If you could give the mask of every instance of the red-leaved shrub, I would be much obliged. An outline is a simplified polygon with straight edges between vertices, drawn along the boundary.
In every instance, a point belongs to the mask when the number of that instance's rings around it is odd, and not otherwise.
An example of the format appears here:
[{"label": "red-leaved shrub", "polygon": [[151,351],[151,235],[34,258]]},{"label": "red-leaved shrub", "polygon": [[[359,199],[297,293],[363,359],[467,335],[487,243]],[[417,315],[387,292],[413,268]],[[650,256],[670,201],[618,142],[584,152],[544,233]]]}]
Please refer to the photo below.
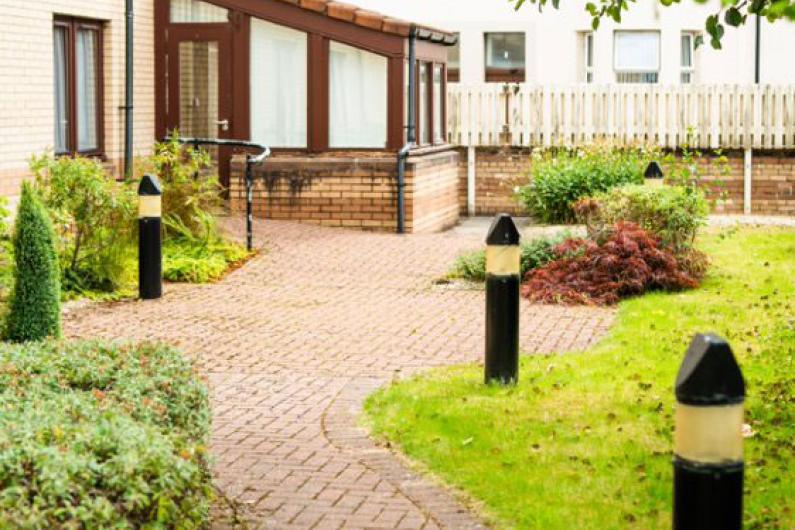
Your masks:
[{"label": "red-leaved shrub", "polygon": [[621,221],[617,224],[602,244],[583,239],[570,239],[556,247],[555,252],[559,259],[528,273],[522,293],[533,302],[546,303],[588,305],[612,305],[626,297],[637,295],[653,290],[679,290],[697,287],[706,269],[706,257],[700,252],[691,249],[686,256],[677,257],[671,251],[661,247],[659,240],[635,224]]}]

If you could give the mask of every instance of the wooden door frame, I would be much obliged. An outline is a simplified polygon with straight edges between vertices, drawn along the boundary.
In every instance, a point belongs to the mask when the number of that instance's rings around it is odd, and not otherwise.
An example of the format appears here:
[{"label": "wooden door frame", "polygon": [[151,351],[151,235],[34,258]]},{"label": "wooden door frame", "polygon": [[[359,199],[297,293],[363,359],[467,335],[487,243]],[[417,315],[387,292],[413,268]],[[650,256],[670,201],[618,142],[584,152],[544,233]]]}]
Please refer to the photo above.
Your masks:
[{"label": "wooden door frame", "polygon": [[[180,60],[179,45],[184,42],[218,42],[218,120],[229,120],[228,131],[217,130],[216,138],[232,138],[236,128],[233,100],[233,63],[232,28],[230,24],[221,24],[181,24],[170,28],[167,42],[168,68],[168,82],[165,88],[168,92],[168,102],[165,120],[165,129],[168,133],[180,124]],[[230,169],[231,151],[227,148],[218,148],[218,170],[220,183],[226,188],[230,185]]]}]

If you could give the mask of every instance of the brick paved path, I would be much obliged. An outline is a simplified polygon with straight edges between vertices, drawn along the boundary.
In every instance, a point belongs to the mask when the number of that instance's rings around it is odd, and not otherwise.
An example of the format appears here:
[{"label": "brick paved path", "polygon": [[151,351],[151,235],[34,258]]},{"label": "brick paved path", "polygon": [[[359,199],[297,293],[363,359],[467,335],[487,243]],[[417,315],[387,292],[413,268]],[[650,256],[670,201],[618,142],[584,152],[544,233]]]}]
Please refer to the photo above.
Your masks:
[{"label": "brick paved path", "polygon": [[[481,236],[456,234],[403,237],[270,222],[257,225],[257,239],[267,241],[268,251],[220,283],[212,286],[170,286],[162,300],[148,303],[132,302],[91,306],[70,311],[64,325],[69,336],[168,341],[196,357],[211,386],[214,415],[213,448],[217,486],[237,507],[238,517],[247,528],[476,528],[480,522],[446,491],[408,471],[386,450],[375,446],[356,422],[365,395],[394,378],[431,366],[481,360],[483,344],[483,291],[445,288],[433,285],[461,249],[479,247]],[[538,307],[522,305],[522,346],[529,351],[561,351],[588,346],[609,324],[613,314],[605,310]],[[228,510],[215,518],[215,528],[229,528]]]}]

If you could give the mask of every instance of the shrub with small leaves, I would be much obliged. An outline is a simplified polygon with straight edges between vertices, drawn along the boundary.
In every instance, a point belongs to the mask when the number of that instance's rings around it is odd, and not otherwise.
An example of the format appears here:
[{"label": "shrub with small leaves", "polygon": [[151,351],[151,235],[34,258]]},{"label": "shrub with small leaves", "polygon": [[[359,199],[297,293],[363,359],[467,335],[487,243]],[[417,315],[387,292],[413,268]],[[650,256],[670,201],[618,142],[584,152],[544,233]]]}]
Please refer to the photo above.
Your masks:
[{"label": "shrub with small leaves", "polygon": [[211,489],[207,447],[210,419],[207,388],[197,377],[190,363],[171,348],[153,345],[105,345],[98,343],[65,344],[52,342],[0,346],[0,466],[0,528],[164,528],[197,529],[207,525]]},{"label": "shrub with small leaves", "polygon": [[677,252],[691,249],[700,228],[706,224],[709,211],[709,205],[703,192],[697,188],[688,186],[670,186],[652,187],[641,185],[626,185],[578,202],[573,206],[579,221],[587,226],[589,237],[598,240],[619,221],[627,221],[637,224],[660,239],[661,243]]},{"label": "shrub with small leaves", "polygon": [[129,183],[115,182],[107,173],[99,161],[83,157],[55,157],[50,152],[32,159],[30,164],[36,178],[36,189],[54,221],[59,239],[59,250],[62,272],[62,283],[65,291],[80,293],[88,291],[113,292],[130,279],[130,271],[134,256],[137,233],[136,214],[137,197],[133,186]]},{"label": "shrub with small leaves", "polygon": [[49,216],[30,184],[26,182],[23,187],[14,230],[13,242],[15,262],[14,286],[10,303],[10,311],[7,317],[4,335],[7,340],[17,342],[33,341],[60,335],[60,274],[54,232]]},{"label": "shrub with small leaves", "polygon": [[529,184],[518,189],[517,198],[532,215],[542,222],[551,223],[569,223],[577,220],[571,206],[580,199],[629,183],[642,183],[644,179],[644,172],[649,162],[658,156],[654,149],[617,146],[607,143],[571,149],[562,148],[551,150],[536,151],[533,155]]}]

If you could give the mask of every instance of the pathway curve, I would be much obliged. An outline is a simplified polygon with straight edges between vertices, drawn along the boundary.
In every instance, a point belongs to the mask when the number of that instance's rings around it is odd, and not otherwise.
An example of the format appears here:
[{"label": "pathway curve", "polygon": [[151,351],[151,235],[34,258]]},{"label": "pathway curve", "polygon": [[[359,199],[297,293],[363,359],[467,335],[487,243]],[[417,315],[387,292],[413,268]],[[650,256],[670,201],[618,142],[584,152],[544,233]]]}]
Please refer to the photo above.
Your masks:
[{"label": "pathway curve", "polygon": [[[214,420],[212,448],[216,461],[216,484],[239,508],[239,520],[249,528],[455,528],[477,528],[481,523],[448,492],[407,470],[392,453],[373,444],[356,422],[364,396],[391,380],[428,367],[481,360],[484,334],[483,291],[445,288],[433,285],[461,250],[482,245],[482,234],[454,233],[400,237],[276,222],[256,223],[257,237],[269,250],[218,284],[207,286],[169,286],[163,300],[94,305],[70,311],[64,325],[68,336],[166,341],[194,356],[210,382]],[[551,352],[585,348],[598,338],[613,320],[611,310],[543,307],[522,305],[522,347],[529,352]],[[213,527],[226,528],[233,524],[218,515]]]}]

